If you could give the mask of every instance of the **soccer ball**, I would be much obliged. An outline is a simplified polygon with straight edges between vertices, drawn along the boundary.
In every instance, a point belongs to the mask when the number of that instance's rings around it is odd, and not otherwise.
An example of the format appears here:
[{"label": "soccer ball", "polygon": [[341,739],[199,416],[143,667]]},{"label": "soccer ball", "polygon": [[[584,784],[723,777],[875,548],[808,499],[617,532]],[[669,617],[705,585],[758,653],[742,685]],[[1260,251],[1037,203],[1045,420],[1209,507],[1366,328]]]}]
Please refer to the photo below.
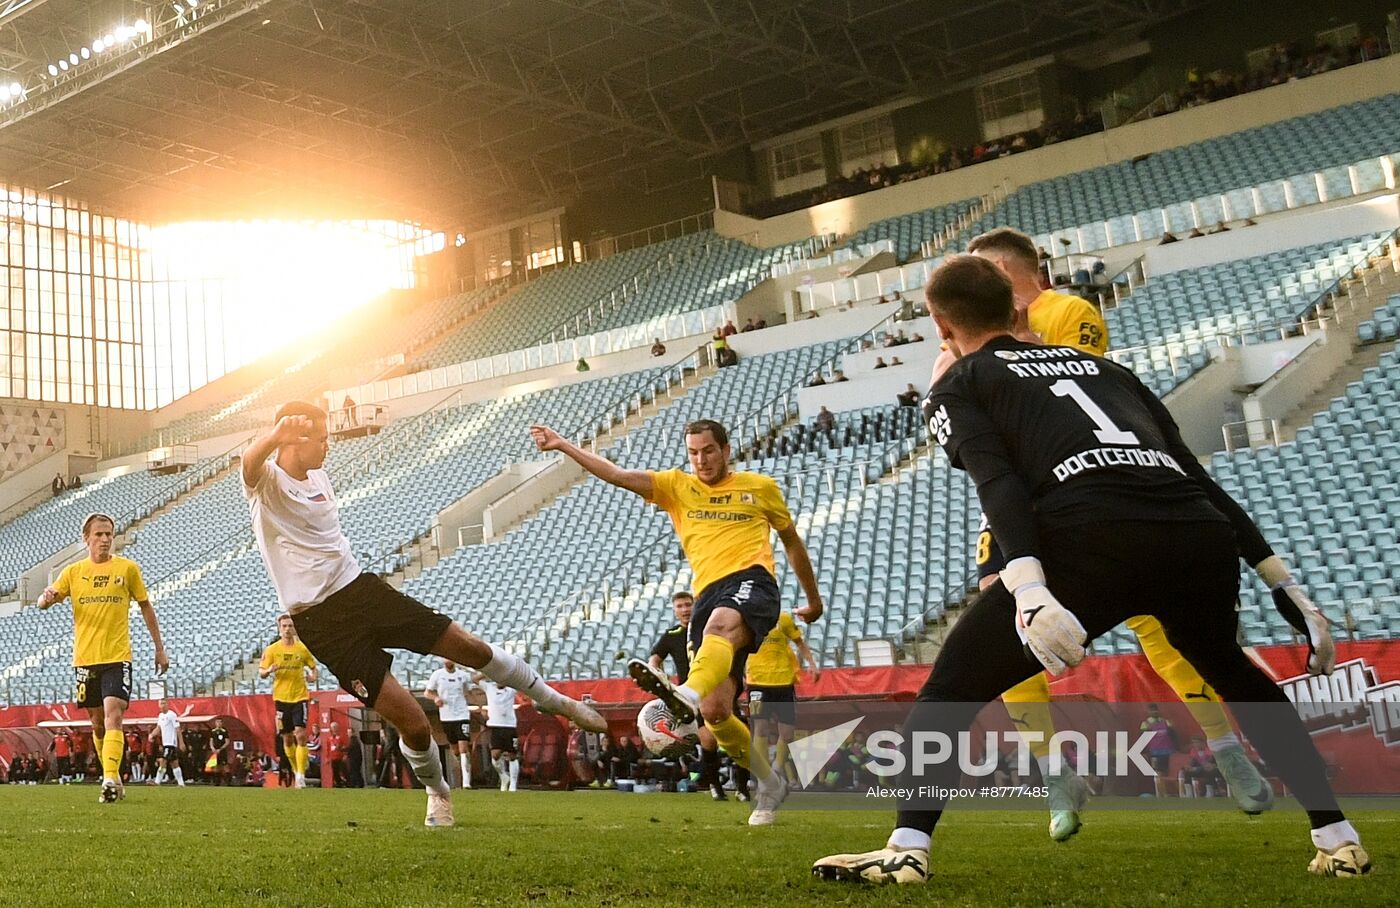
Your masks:
[{"label": "soccer ball", "polygon": [[637,716],[637,726],[640,739],[650,752],[658,756],[667,757],[677,756],[694,748],[699,742],[698,727],[696,723],[679,724],[665,703],[659,699],[653,699],[642,707]]}]

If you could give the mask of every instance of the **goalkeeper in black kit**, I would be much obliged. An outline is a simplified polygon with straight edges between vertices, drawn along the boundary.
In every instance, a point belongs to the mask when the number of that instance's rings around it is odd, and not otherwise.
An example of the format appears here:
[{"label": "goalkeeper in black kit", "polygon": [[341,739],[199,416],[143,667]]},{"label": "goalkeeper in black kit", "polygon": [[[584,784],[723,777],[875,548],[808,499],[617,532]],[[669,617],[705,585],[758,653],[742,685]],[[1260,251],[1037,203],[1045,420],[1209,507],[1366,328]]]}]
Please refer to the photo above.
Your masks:
[{"label": "goalkeeper in black kit", "polygon": [[[1273,589],[1280,610],[1310,643],[1309,671],[1329,672],[1335,656],[1327,625],[1238,505],[1212,481],[1183,441],[1167,409],[1125,368],[1074,349],[1028,343],[1012,338],[1012,286],[1004,273],[983,258],[952,256],[931,277],[925,294],[943,339],[959,359],[933,387],[925,404],[930,430],[955,467],[968,471],[1007,562],[1000,578],[972,603],[951,631],[918,698],[933,717],[905,731],[945,733],[951,740],[969,728],[983,705],[1042,668],[1056,675],[1085,658],[1087,643],[1134,615],[1149,614],[1161,621],[1171,642],[1231,706],[1243,731],[1307,812],[1317,853],[1308,870],[1326,876],[1364,875],[1372,866],[1354,827],[1345,818],[1327,781],[1325,765],[1284,693],[1242,651],[1236,640],[1240,556],[1247,557]],[[866,853],[834,855],[817,861],[812,872],[823,879],[873,883],[918,883],[927,880],[929,842],[944,803],[904,802],[886,848]],[[930,792],[957,789],[961,771],[957,760],[945,760],[912,782]]]}]

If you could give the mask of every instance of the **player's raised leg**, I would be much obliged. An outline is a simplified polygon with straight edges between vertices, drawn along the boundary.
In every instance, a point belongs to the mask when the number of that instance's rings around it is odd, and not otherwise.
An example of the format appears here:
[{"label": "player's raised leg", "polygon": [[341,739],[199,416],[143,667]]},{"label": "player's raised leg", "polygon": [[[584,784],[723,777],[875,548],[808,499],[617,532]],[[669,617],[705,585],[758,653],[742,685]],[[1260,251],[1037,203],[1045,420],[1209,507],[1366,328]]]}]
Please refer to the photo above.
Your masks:
[{"label": "player's raised leg", "polygon": [[547,684],[530,664],[498,646],[486,642],[468,632],[459,624],[451,622],[429,652],[480,672],[503,688],[510,688],[534,701],[541,712],[552,715],[561,715],[585,731],[606,732],[608,727],[605,719],[591,706],[561,693]]},{"label": "player's raised leg", "polygon": [[1244,812],[1253,815],[1270,809],[1274,802],[1274,791],[1247,756],[1216,691],[1169,641],[1160,621],[1151,616],[1137,616],[1124,623],[1137,635],[1144,654],[1156,673],[1167,682],[1187,706],[1201,729],[1234,798]]}]

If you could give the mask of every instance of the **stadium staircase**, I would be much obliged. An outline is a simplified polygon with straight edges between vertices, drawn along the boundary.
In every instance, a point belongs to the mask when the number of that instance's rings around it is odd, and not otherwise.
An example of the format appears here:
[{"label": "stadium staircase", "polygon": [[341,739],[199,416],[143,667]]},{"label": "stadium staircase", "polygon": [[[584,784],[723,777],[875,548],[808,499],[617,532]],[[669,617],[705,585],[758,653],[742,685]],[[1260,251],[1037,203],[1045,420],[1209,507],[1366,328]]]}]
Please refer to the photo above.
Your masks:
[{"label": "stadium staircase", "polygon": [[1351,346],[1351,354],[1345,363],[1279,421],[1280,440],[1289,441],[1295,437],[1298,429],[1310,423],[1317,412],[1324,410],[1333,399],[1342,396],[1348,385],[1360,379],[1365,371],[1377,364],[1385,348],[1382,344],[1366,343],[1358,336],[1356,326],[1370,319],[1400,291],[1400,263],[1387,257],[1371,264],[1363,280],[1349,286],[1345,304],[1340,300],[1325,314],[1332,317],[1337,329]]}]

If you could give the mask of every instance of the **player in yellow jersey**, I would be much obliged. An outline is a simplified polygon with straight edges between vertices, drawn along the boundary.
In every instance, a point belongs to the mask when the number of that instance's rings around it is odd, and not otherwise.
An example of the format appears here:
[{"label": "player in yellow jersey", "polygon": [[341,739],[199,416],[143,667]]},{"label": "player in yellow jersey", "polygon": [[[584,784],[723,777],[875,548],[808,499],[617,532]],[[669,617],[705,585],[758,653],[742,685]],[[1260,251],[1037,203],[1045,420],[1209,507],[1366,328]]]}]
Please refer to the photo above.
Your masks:
[{"label": "player in yellow jersey", "polygon": [[273,699],[279,718],[279,730],[283,738],[284,750],[293,767],[295,789],[306,788],[305,776],[309,760],[307,746],[308,707],[310,696],[308,681],[315,683],[319,676],[316,660],[305,645],[297,639],[293,619],[289,614],[283,614],[277,619],[279,639],[267,647],[262,656],[259,671],[260,679],[274,674]]},{"label": "player in yellow jersey", "polygon": [[757,651],[747,660],[745,682],[749,695],[749,709],[756,746],[764,750],[776,736],[775,768],[786,775],[789,763],[787,753],[793,739],[794,725],[784,719],[780,707],[776,712],[772,707],[777,704],[796,702],[795,688],[800,667],[794,645],[807,665],[814,680],[820,678],[820,670],[803,634],[790,613],[783,612],[774,627],[764,638]]},{"label": "player in yellow jersey", "polygon": [[[998,228],[973,238],[967,251],[996,263],[1012,280],[1016,308],[1025,314],[1030,335],[1022,338],[1053,345],[1069,346],[1096,355],[1103,355],[1109,347],[1108,327],[1098,309],[1080,297],[1041,289],[1038,253],[1031,238],[1011,228]],[[1203,730],[1236,799],[1244,811],[1256,814],[1273,806],[1273,792],[1243,750],[1216,692],[1168,641],[1160,621],[1150,616],[1138,616],[1125,623],[1138,637],[1142,650],[1153,668],[1187,705]],[[1053,732],[1048,681],[1043,673],[1038,673],[1002,695],[1016,727],[1043,733],[1043,739],[1029,744],[1043,771],[1048,763],[1048,742]],[[1086,795],[1082,780],[1067,771],[1058,777],[1047,777],[1051,810],[1050,836],[1064,842],[1081,828],[1078,813]],[[976,546],[980,588],[984,589],[996,581],[1001,567],[1001,556],[985,520]]]},{"label": "player in yellow jersey", "polygon": [[595,453],[584,451],[544,426],[533,426],[530,433],[540,451],[560,451],[602,480],[638,494],[669,514],[693,571],[696,600],[689,628],[694,654],[686,684],[678,686],[642,659],[629,661],[629,672],[643,689],[664,700],[680,723],[692,721],[699,715],[731,758],[758,778],[758,795],[749,825],[769,825],[788,790],[785,779],[771,768],[762,748],[754,748],[748,727],[733,713],[733,702],[743,680],[745,661],[778,622],[781,611],[770,532],[776,530],[805,595],[807,604],[793,612],[809,624],[822,616],[823,604],[811,563],[777,483],[770,477],[729,468],[732,452],[725,427],[714,420],[696,420],[685,427],[685,440],[692,473],[674,469],[657,472],[625,469]]},{"label": "player in yellow jersey", "polygon": [[113,555],[114,521],[105,514],[93,513],[84,520],[81,531],[89,556],[66,567],[36,601],[41,610],[72,597],[74,629],[75,702],[90,713],[95,750],[100,754],[103,771],[100,801],[108,804],[125,796],[119,770],[125,743],[122,722],[131,697],[132,655],[128,618],[131,601],[136,601],[153,642],[156,672],[163,675],[169,666],[155,612],[138,566],[133,561]]}]

